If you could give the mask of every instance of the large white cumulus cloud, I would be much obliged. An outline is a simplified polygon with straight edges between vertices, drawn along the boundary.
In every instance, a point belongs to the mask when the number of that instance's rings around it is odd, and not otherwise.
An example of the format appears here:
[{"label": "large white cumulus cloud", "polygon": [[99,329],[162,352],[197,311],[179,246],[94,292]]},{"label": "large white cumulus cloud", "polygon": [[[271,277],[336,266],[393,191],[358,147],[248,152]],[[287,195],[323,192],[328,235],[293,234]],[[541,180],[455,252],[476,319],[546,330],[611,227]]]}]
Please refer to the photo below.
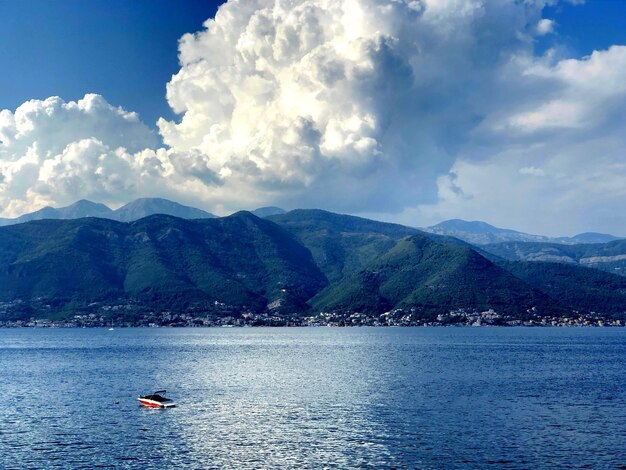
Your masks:
[{"label": "large white cumulus cloud", "polygon": [[14,111],[0,110],[0,207],[4,216],[13,216],[49,205],[58,206],[72,203],[81,197],[117,206],[137,197],[160,195],[189,203],[198,203],[211,184],[220,185],[219,179],[202,164],[203,158],[193,151],[180,153],[172,149],[159,148],[158,134],[141,122],[137,114],[111,105],[101,95],[89,94],[80,100],[66,102],[58,97],[27,101]]},{"label": "large white cumulus cloud", "polygon": [[165,143],[180,151],[197,151],[204,159],[204,164],[223,179],[222,198],[235,188],[258,194],[266,202],[326,207],[347,211],[394,210],[434,194],[436,175],[449,168],[459,147],[478,122],[499,104],[504,93],[501,72],[514,55],[529,53],[544,2],[372,0],[232,0],[221,7],[215,18],[206,22],[204,31],[184,36],[180,44],[181,69],[166,87],[171,107],[182,116],[179,122],[158,121]]},{"label": "large white cumulus cloud", "polygon": [[128,155],[156,145],[158,141],[157,136],[141,122],[136,114],[111,106],[100,95],[88,94],[82,100],[66,102],[56,96],[43,100],[32,100],[23,104],[14,111],[0,110],[0,205],[6,214],[11,215],[49,203],[60,203],[74,201],[77,196],[111,200],[118,194],[125,194],[134,183],[128,166],[135,163]]},{"label": "large white cumulus cloud", "polygon": [[[158,137],[133,114],[110,105],[97,94],[72,103],[56,98],[25,103],[16,110],[0,112],[0,204],[6,216],[49,203],[63,204],[85,196],[114,204],[141,196],[167,196],[220,213],[268,204],[286,207],[314,207],[379,216],[413,225],[433,223],[449,217],[478,218],[524,230],[559,232],[600,228],[626,235],[622,220],[615,218],[626,198],[626,47],[614,46],[586,57],[567,57],[558,46],[558,24],[544,16],[544,7],[559,0],[228,0],[201,31],[183,36],[179,44],[180,70],[167,85],[167,100],[179,118],[156,123],[165,148],[159,148]],[[534,49],[538,38],[556,46],[539,56]]]}]

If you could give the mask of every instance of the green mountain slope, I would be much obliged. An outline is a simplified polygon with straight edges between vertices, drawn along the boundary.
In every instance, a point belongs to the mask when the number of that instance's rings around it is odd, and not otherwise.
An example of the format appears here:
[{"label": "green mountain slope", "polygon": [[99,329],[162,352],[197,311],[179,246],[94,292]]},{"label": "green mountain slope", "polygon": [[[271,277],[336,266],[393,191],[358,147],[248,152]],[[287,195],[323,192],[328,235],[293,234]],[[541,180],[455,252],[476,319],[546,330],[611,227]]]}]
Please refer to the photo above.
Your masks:
[{"label": "green mountain slope", "polygon": [[626,278],[594,269],[568,264],[540,262],[503,262],[499,265],[528,284],[544,293],[561,305],[566,305],[574,309],[619,314],[620,318],[626,310]]},{"label": "green mountain slope", "polygon": [[357,217],[337,214],[320,210],[295,210],[285,214],[270,216],[266,218],[274,222],[290,233],[303,245],[310,250],[316,263],[331,283],[337,282],[345,276],[350,275],[360,270],[371,261],[394,246],[401,239],[407,236],[423,233],[416,229],[399,225],[374,221]]},{"label": "green mountain slope", "polygon": [[[557,245],[571,260],[569,264],[507,261],[502,257],[516,258],[520,255],[503,244],[486,246],[492,251],[488,256],[457,239],[424,233],[412,228],[316,210],[300,210],[261,219],[245,211],[228,217],[188,220],[159,214],[128,223],[106,219],[42,220],[0,228],[0,315],[24,301],[36,304],[38,316],[48,314],[40,309],[72,311],[71,306],[100,302],[117,305],[130,302],[147,309],[182,311],[190,308],[195,311],[303,313],[307,311],[355,311],[378,314],[394,308],[413,308],[427,316],[455,309],[493,309],[522,319],[533,306],[544,314],[566,313],[576,309],[624,316],[626,309],[626,279],[577,265],[593,259],[598,262],[626,250],[624,241],[592,245]],[[554,249],[553,245],[537,244],[541,250]],[[23,318],[33,316],[26,309]],[[513,245],[526,249],[529,244]]]},{"label": "green mountain slope", "polygon": [[218,302],[261,310],[271,303],[275,309],[304,311],[306,301],[326,285],[326,279],[315,265],[309,252],[275,224],[244,212],[220,219],[185,220],[167,216],[153,216],[128,224],[103,219],[47,220],[0,228],[0,301],[41,298],[57,301],[66,300],[92,301],[122,297],[162,306],[179,306],[195,302]]},{"label": "green mountain slope", "polygon": [[392,248],[367,265],[365,269],[324,290],[313,299],[312,304],[318,310],[349,310],[373,313],[392,308],[415,307],[426,312],[446,312],[451,309],[464,308],[495,309],[500,312],[521,315],[528,309],[536,306],[551,307],[548,297],[467,247],[441,244],[423,235],[415,235],[400,241]]}]

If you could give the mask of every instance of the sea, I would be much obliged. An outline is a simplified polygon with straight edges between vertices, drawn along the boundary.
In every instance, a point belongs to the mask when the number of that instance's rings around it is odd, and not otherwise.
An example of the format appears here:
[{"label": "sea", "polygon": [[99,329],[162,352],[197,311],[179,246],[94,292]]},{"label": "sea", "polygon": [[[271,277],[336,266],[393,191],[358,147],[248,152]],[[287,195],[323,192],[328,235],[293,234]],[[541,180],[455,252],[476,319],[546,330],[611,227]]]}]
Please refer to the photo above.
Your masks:
[{"label": "sea", "polygon": [[[626,468],[626,328],[316,328],[159,328],[71,329],[22,328],[0,330],[0,469],[25,468],[135,468],[140,469],[209,468],[312,468],[509,469]],[[170,409],[142,408],[136,397],[164,388],[178,406]]]}]

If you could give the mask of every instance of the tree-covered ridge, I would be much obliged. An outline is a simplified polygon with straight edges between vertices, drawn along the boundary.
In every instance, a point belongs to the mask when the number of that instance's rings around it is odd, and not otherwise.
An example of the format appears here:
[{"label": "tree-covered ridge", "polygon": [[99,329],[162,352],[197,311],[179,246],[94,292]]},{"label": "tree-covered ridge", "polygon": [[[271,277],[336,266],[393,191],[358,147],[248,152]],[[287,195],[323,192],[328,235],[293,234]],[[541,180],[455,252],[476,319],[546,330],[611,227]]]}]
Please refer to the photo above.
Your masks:
[{"label": "tree-covered ridge", "polygon": [[37,298],[95,300],[121,297],[132,297],[148,302],[179,306],[203,300],[261,309],[274,301],[286,308],[303,309],[306,301],[326,284],[326,279],[313,262],[310,253],[275,224],[244,212],[219,219],[186,220],[167,216],[153,216],[128,224],[103,219],[45,220],[1,228],[0,236],[0,301]]},{"label": "tree-covered ridge", "polygon": [[546,295],[535,289],[467,247],[442,244],[420,234],[404,239],[370,263],[365,269],[324,290],[312,301],[317,309],[336,310],[351,310],[356,305],[365,312],[375,312],[385,308],[415,308],[427,312],[477,308],[482,309],[494,308],[504,313],[515,311],[520,314],[533,307],[552,307]]},{"label": "tree-covered ridge", "polygon": [[[188,220],[159,214],[128,223],[96,218],[34,221],[0,228],[0,320],[19,308],[21,317],[46,316],[55,311],[70,315],[79,306],[133,305],[136,310],[212,312],[216,315],[241,315],[248,311],[287,315],[314,315],[321,312],[364,312],[375,316],[396,308],[431,316],[457,310],[495,310],[512,318],[525,318],[529,313],[561,316],[572,311],[594,311],[623,317],[626,310],[626,278],[573,264],[509,261],[452,238],[428,234],[412,228],[316,210],[300,210],[263,219],[244,211],[228,217]],[[618,241],[594,248],[594,253],[619,250]],[[560,246],[570,250],[591,250],[592,245]]]},{"label": "tree-covered ridge", "polygon": [[320,210],[295,210],[285,214],[267,217],[289,232],[303,245],[310,250],[317,264],[332,284],[360,270],[375,258],[395,245],[397,241],[407,236],[422,233],[416,229],[396,224],[385,223],[357,217],[332,213]]},{"label": "tree-covered ridge", "polygon": [[616,314],[622,314],[626,309],[626,278],[595,269],[568,264],[541,262],[509,262],[500,262],[499,265],[520,279],[549,296],[554,302],[581,311],[591,311]]}]

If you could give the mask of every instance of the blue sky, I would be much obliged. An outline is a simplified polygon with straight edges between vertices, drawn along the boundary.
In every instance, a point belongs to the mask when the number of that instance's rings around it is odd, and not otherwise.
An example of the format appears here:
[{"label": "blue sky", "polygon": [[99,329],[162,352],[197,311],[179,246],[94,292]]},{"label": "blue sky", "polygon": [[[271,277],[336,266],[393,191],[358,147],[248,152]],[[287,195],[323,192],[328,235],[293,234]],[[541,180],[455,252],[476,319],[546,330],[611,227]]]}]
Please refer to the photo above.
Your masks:
[{"label": "blue sky", "polygon": [[546,8],[546,15],[554,19],[558,23],[557,30],[560,36],[560,40],[578,56],[588,55],[594,50],[603,49],[613,44],[626,44],[626,2],[622,0],[589,0],[584,4],[562,3]]},{"label": "blue sky", "polygon": [[[14,109],[26,100],[57,95],[67,100],[77,99],[88,93],[100,93],[112,104],[139,112],[143,120],[151,125],[161,116],[172,119],[173,114],[165,99],[165,85],[178,69],[177,41],[185,33],[200,30],[204,21],[214,16],[221,0],[0,0],[0,63],[4,64],[0,78],[0,108]],[[584,6],[565,2],[546,9],[547,15],[557,21],[560,43],[574,55],[583,56],[613,44],[626,44],[626,0],[590,0]],[[537,43],[538,50],[553,45],[555,38],[547,38]]]},{"label": "blue sky", "polygon": [[204,21],[214,15],[220,1],[193,0],[0,0],[0,62],[3,66],[0,76],[0,108],[14,109],[28,99],[44,99],[55,94],[71,101],[89,93],[97,93],[107,97],[108,102],[139,112],[146,122],[152,124],[161,116],[173,117],[165,99],[165,85],[178,70],[177,41],[184,33],[200,30]]},{"label": "blue sky", "polygon": [[138,197],[166,197],[219,214],[266,205],[322,208],[424,227],[449,218],[475,219],[528,232],[562,235],[585,231],[604,231],[626,236],[626,127],[626,1],[619,0],[555,1],[447,0],[232,0],[224,3],[194,0],[37,0],[0,2],[0,216],[13,216],[48,205],[59,206],[84,198],[116,206]]}]

